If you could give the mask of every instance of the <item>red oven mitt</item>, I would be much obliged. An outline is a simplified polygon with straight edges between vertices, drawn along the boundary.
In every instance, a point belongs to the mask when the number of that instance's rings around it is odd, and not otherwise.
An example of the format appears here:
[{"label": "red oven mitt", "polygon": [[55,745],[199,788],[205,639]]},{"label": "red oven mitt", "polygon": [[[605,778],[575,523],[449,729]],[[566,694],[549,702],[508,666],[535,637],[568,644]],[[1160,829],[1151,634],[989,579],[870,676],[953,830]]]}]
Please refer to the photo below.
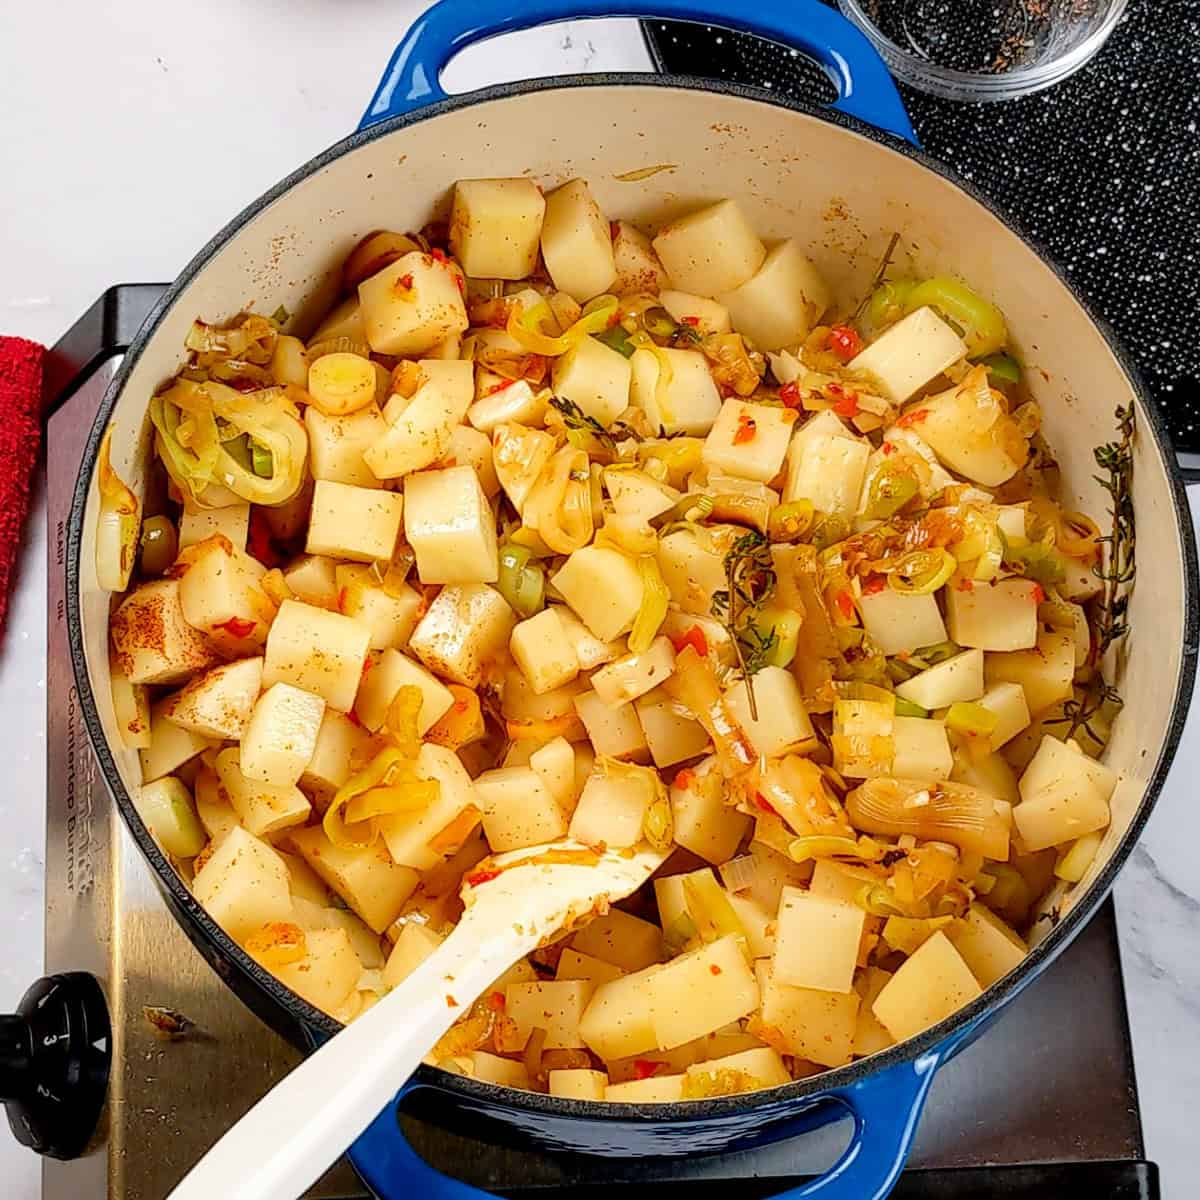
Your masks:
[{"label": "red oven mitt", "polygon": [[38,459],[41,436],[41,402],[44,347],[22,338],[0,336],[0,633],[4,627],[21,536],[29,505],[33,472]]}]

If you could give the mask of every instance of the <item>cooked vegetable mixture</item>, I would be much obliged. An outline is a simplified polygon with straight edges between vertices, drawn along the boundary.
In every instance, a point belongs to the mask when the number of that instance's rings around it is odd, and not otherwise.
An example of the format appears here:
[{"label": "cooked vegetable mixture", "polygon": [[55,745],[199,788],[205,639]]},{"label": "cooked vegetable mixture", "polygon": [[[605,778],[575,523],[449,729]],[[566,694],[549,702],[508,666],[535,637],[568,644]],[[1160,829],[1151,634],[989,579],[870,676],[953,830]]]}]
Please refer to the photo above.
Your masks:
[{"label": "cooked vegetable mixture", "polygon": [[450,1030],[430,1061],[480,1079],[577,1098],[655,1103],[767,1088],[875,1053],[947,1017],[1021,962],[1032,921],[1086,872],[1105,832],[1116,776],[1097,760],[1117,699],[1099,674],[1114,616],[1100,530],[1053,499],[1056,470],[999,310],[954,278],[891,278],[886,260],[868,297],[835,297],[795,241],[766,248],[734,201],[718,202],[649,234],[603,215],[582,179],[546,194],[530,179],[460,180],[447,226],[367,235],[343,263],[342,299],[306,341],[281,331],[287,312],[192,326],[186,366],[149,401],[157,459],[139,499],[101,457],[98,577],[121,597],[111,619],[113,700],[122,738],[142,758],[137,810],[213,918],[252,956],[309,1002],[348,1022],[419,966],[461,914],[460,886],[491,877],[490,855],[571,837],[585,847],[675,847],[650,888],[518,964]]}]

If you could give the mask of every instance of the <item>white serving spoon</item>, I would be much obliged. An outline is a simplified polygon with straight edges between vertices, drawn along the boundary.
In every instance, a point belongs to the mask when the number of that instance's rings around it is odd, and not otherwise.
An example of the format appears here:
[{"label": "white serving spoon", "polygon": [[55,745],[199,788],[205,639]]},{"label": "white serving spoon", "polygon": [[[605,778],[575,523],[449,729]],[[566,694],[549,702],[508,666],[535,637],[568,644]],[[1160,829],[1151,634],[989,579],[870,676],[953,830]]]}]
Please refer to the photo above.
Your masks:
[{"label": "white serving spoon", "polygon": [[462,890],[466,908],[461,921],[436,951],[394,990],[295,1068],[210,1149],[171,1194],[169,1200],[280,1200],[301,1195],[381,1112],[443,1034],[504,971],[559,931],[638,889],[666,857],[643,844],[631,851],[606,851],[593,864],[585,847],[571,841],[498,854],[490,863],[503,871]]}]

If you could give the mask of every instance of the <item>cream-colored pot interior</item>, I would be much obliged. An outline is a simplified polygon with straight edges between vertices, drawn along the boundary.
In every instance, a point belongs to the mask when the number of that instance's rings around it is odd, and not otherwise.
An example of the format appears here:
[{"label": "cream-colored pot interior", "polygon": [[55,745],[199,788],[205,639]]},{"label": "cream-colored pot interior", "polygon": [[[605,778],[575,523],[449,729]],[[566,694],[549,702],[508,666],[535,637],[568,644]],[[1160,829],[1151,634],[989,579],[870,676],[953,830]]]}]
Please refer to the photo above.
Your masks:
[{"label": "cream-colored pot interior", "polygon": [[[704,201],[734,196],[763,236],[797,239],[846,301],[862,296],[893,230],[901,235],[903,255],[923,273],[950,272],[963,277],[1003,308],[1045,416],[1046,435],[1058,458],[1071,507],[1102,516],[1107,499],[1093,480],[1092,448],[1114,436],[1114,409],[1135,399],[1130,380],[1098,329],[1052,270],[983,205],[915,159],[850,129],[806,114],[736,95],[641,83],[606,83],[535,90],[467,105],[366,141],[294,181],[218,243],[174,298],[130,373],[114,410],[113,466],[137,488],[150,445],[147,403],[152,391],[182,365],[184,337],[194,317],[218,322],[250,308],[268,314],[285,305],[301,332],[331,299],[339,263],[364,234],[377,228],[418,229],[443,205],[455,178],[528,174],[549,187],[575,176],[587,177],[606,215],[634,220],[648,229]],[[1135,474],[1139,572],[1119,683],[1126,702],[1106,759],[1122,776],[1104,849],[1066,907],[1085,894],[1134,821],[1170,736],[1184,653],[1187,561],[1170,477],[1143,411]],[[107,675],[108,596],[95,585],[94,543],[97,498],[93,479],[82,534],[80,584],[87,664],[104,727],[126,789],[140,783],[137,754],[121,748],[114,726]],[[654,165],[664,168],[635,182],[620,177]]]}]

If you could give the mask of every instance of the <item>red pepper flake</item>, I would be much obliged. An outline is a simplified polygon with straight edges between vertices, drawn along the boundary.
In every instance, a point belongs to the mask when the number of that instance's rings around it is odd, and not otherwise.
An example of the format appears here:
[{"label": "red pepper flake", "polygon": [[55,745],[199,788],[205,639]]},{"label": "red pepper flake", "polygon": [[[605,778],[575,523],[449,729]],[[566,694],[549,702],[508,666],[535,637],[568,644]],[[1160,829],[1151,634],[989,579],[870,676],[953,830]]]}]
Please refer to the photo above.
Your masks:
[{"label": "red pepper flake", "polygon": [[456,272],[454,275],[456,285],[461,295],[465,295],[465,281],[464,277]]},{"label": "red pepper flake", "polygon": [[885,589],[887,581],[885,574],[874,574],[865,581],[862,586],[862,591],[864,595],[877,595]]},{"label": "red pepper flake", "polygon": [[858,394],[851,390],[842,391],[835,403],[834,410],[839,416],[850,419],[858,414]]},{"label": "red pepper flake", "polygon": [[916,409],[908,412],[900,416],[896,423],[898,427],[907,428],[915,424],[925,421],[929,414],[929,410],[923,409]]},{"label": "red pepper flake", "polygon": [[1031,593],[1034,603],[1039,605],[1046,600],[1046,593],[1040,584],[1035,583]]},{"label": "red pepper flake", "polygon": [[695,772],[690,768],[682,768],[676,775],[673,781],[673,786],[682,790],[687,790],[692,784],[695,778]]},{"label": "red pepper flake", "polygon": [[348,599],[348,589],[344,587],[339,590],[336,603],[337,610],[345,614],[345,609]]},{"label": "red pepper flake", "polygon": [[447,254],[439,248],[433,247],[435,248],[431,248],[430,255],[436,262],[444,264],[448,262]]},{"label": "red pepper flake", "polygon": [[712,963],[709,968],[711,974],[715,976],[722,974],[722,969],[718,964]]},{"label": "red pepper flake", "polygon": [[484,869],[466,876],[464,882],[471,886],[476,886],[490,881],[498,877],[502,872],[498,869]]},{"label": "red pepper flake", "polygon": [[737,427],[732,438],[733,445],[739,445],[748,443],[756,437],[756,421],[744,409],[739,412]]},{"label": "red pepper flake", "polygon": [[448,1007],[453,1008],[459,1007],[459,1005],[455,998],[448,993],[445,998]]},{"label": "red pepper flake", "polygon": [[839,611],[844,619],[849,620],[854,616],[854,603],[853,598],[848,591],[840,591],[836,597],[836,603]]},{"label": "red pepper flake", "polygon": [[698,328],[700,324],[700,317],[688,315],[681,318],[681,323],[693,328]]},{"label": "red pepper flake", "polygon": [[247,542],[247,552],[253,557],[269,569],[282,565],[284,558],[276,548],[272,533],[268,523],[265,510],[256,506],[251,508]]},{"label": "red pepper flake", "polygon": [[414,283],[414,279],[412,273],[406,273],[397,280],[398,285],[402,290],[409,291],[413,289]]},{"label": "red pepper flake", "polygon": [[488,998],[488,1006],[494,1012],[499,1012],[504,1010],[506,1006],[506,999],[504,993],[500,992],[492,992]]},{"label": "red pepper flake", "polygon": [[708,645],[703,631],[698,625],[694,625],[680,635],[671,637],[672,643],[677,654],[682,652],[684,648],[691,646],[700,657],[708,657]]},{"label": "red pepper flake", "polygon": [[861,336],[853,328],[842,325],[832,327],[827,338],[827,348],[831,351],[843,362],[848,362],[860,352],[863,345]]},{"label": "red pepper flake", "polygon": [[889,456],[896,452],[896,447],[891,441],[884,441],[882,444],[881,449],[884,456]]},{"label": "red pepper flake", "polygon": [[615,241],[619,234],[619,222],[615,221],[610,221],[609,225],[610,239]]},{"label": "red pepper flake", "polygon": [[963,592],[972,592],[974,589],[974,584],[972,580],[964,578],[960,580],[956,585],[956,590]]},{"label": "red pepper flake", "polygon": [[374,661],[369,654],[364,660],[360,676],[360,682],[365,679],[374,666]]},{"label": "red pepper flake", "polygon": [[799,409],[802,403],[799,385],[794,381],[782,385],[779,390],[778,395],[781,402],[788,409]]},{"label": "red pepper flake", "polygon": [[769,814],[777,815],[774,808],[761,793],[756,792],[754,796],[754,804],[761,810]]},{"label": "red pepper flake", "polygon": [[467,700],[459,699],[453,703],[453,710],[457,713],[463,713],[467,711],[469,707]]},{"label": "red pepper flake", "polygon": [[257,621],[232,617],[227,620],[217,624],[214,628],[226,631],[234,638],[247,638],[254,632]]},{"label": "red pepper flake", "polygon": [[507,379],[502,382],[491,386],[485,394],[492,395],[503,391],[512,386],[516,381],[511,379]]},{"label": "red pepper flake", "polygon": [[641,1059],[636,1059],[633,1065],[634,1076],[635,1080],[644,1080],[654,1076],[667,1065],[663,1062]]},{"label": "red pepper flake", "polygon": [[364,728],[360,719],[352,707],[346,714],[348,720],[357,728]]}]

